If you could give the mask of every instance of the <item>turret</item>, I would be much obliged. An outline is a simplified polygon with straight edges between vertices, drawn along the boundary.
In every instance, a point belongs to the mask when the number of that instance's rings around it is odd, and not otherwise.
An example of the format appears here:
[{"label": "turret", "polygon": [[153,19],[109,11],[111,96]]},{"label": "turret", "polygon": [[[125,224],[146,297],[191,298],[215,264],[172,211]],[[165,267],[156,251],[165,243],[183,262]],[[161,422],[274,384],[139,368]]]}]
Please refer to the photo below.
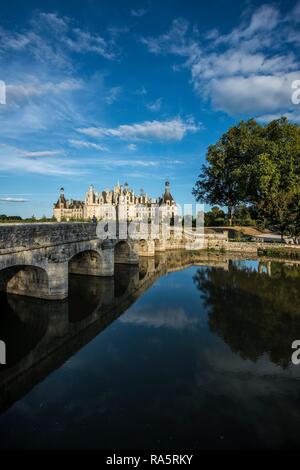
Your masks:
[{"label": "turret", "polygon": [[64,189],[62,186],[60,189],[60,195],[59,199],[60,203],[60,208],[65,208],[66,206],[66,201],[64,193]]},{"label": "turret", "polygon": [[87,197],[86,200],[87,204],[93,204],[94,202],[94,186],[92,185],[90,185],[87,193]]},{"label": "turret", "polygon": [[162,203],[170,205],[174,201],[172,196],[170,192],[170,182],[167,180],[165,183],[165,191],[162,199]]}]

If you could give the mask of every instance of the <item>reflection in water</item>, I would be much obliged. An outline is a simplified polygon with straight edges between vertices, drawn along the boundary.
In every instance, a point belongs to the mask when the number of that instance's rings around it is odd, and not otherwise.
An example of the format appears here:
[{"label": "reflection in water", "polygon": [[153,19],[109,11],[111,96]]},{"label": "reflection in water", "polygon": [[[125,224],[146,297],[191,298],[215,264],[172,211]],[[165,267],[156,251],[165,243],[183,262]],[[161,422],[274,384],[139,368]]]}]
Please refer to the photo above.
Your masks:
[{"label": "reflection in water", "polygon": [[[0,328],[1,340],[5,342],[7,351],[7,367],[13,366],[29,353],[36,346],[47,331],[49,319],[49,313],[40,307],[46,305],[44,301],[37,299],[34,303],[28,298],[12,295],[7,296],[1,292],[0,297],[1,312],[0,317]],[[6,367],[0,367],[0,381],[1,379],[1,374],[5,372]]]},{"label": "reflection in water", "polygon": [[181,449],[257,447],[300,447],[299,427],[300,423],[299,391],[300,368],[291,364],[291,342],[300,338],[300,265],[254,260],[228,260],[226,256],[176,252],[141,260],[139,267],[117,264],[114,278],[70,275],[69,300],[52,302],[1,293],[0,338],[6,342],[8,364],[0,367],[0,447],[49,448],[135,448]]},{"label": "reflection in water", "polygon": [[273,362],[286,368],[290,362],[291,354],[291,345],[294,340],[300,337],[300,273],[299,268],[278,263],[269,263],[269,275],[263,269],[263,264],[259,265],[257,272],[241,263],[231,263],[228,271],[211,268],[204,270],[198,270],[194,277],[194,281],[201,294],[208,312],[208,322],[212,331],[220,335],[233,351],[239,353],[243,359],[250,359],[255,362],[263,353],[267,353]]},{"label": "reflection in water", "polygon": [[139,276],[139,267],[136,265],[129,265],[115,264],[114,287],[114,294],[116,298],[119,298],[126,294],[126,293],[130,287],[130,282],[138,276]]}]

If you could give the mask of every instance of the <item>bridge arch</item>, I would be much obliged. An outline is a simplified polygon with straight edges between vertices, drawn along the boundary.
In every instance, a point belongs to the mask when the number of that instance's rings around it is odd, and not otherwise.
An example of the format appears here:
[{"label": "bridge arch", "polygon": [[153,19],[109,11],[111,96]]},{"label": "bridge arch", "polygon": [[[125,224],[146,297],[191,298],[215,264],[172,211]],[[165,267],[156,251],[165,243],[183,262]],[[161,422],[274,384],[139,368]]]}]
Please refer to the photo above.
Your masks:
[{"label": "bridge arch", "polygon": [[154,241],[155,245],[155,249],[158,250],[160,248],[161,240],[159,239],[155,239]]},{"label": "bridge arch", "polygon": [[115,263],[119,263],[126,262],[127,259],[129,259],[130,253],[130,246],[128,242],[124,240],[120,240],[122,241],[117,242],[115,246],[115,252],[114,250],[115,256],[114,258],[115,262]]},{"label": "bridge arch", "polygon": [[138,254],[134,249],[131,242],[127,240],[120,240],[115,244],[114,251],[114,260],[115,264],[138,264]]},{"label": "bridge arch", "polygon": [[16,264],[4,268],[0,270],[0,291],[15,294],[45,299],[49,299],[49,281],[47,271],[39,266],[23,264]]},{"label": "bridge arch", "polygon": [[148,240],[143,238],[139,240],[136,245],[138,253],[140,257],[153,257],[155,254],[155,244],[154,240]]},{"label": "bridge arch", "polygon": [[68,269],[69,273],[76,274],[97,276],[101,276],[103,269],[103,256],[101,251],[96,249],[88,248],[82,248],[74,254],[69,257],[68,264]]},{"label": "bridge arch", "polygon": [[142,256],[147,256],[148,254],[148,244],[147,240],[143,239],[142,239],[140,240],[139,241],[139,255]]}]

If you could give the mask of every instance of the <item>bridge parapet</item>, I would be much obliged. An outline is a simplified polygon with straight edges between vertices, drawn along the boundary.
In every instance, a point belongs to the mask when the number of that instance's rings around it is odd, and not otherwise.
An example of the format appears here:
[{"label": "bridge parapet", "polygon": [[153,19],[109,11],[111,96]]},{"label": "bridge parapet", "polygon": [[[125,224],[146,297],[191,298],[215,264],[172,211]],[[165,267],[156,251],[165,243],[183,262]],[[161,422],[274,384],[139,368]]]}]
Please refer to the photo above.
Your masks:
[{"label": "bridge parapet", "polygon": [[88,240],[96,239],[96,226],[91,223],[75,223],[47,223],[17,224],[0,224],[0,254],[4,254],[9,253],[31,249],[30,250],[51,246]]}]

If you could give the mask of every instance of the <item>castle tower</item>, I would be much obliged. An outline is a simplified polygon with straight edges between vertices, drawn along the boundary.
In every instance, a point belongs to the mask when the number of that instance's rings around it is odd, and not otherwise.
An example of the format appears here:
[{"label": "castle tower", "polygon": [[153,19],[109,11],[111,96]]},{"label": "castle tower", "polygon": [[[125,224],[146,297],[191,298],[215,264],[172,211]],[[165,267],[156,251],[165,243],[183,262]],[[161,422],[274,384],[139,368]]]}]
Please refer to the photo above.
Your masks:
[{"label": "castle tower", "polygon": [[170,194],[170,183],[168,179],[165,183],[165,194]]},{"label": "castle tower", "polygon": [[64,193],[64,189],[62,186],[60,189],[59,203],[59,207],[62,209],[66,207],[66,201]]},{"label": "castle tower", "polygon": [[173,197],[170,191],[170,182],[167,180],[165,183],[165,191],[161,199],[160,200],[159,205],[164,207],[163,211],[164,215],[164,216],[171,217],[177,215],[177,207]]},{"label": "castle tower", "polygon": [[89,206],[89,204],[93,204],[94,202],[94,186],[92,185],[90,185],[87,193],[86,200],[86,202]]}]

